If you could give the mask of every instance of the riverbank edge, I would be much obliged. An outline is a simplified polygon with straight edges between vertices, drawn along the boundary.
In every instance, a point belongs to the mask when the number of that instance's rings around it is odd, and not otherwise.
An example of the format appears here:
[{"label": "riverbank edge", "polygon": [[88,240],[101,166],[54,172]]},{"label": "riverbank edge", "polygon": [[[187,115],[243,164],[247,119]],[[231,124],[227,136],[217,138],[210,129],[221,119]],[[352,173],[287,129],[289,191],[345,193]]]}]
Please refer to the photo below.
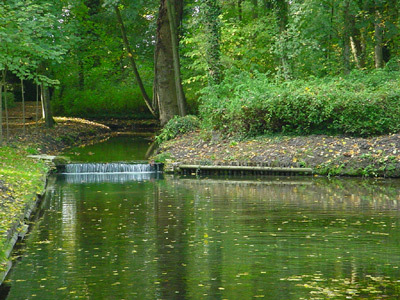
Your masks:
[{"label": "riverbank edge", "polygon": [[152,158],[155,162],[161,162],[165,164],[164,169],[166,173],[179,172],[179,165],[218,166],[238,166],[291,169],[302,168],[306,170],[312,170],[309,175],[318,176],[382,177],[395,178],[400,178],[400,134],[394,134],[367,138],[343,136],[314,135],[306,136],[265,136],[242,140],[224,136],[220,132],[197,130],[177,137],[161,144],[156,153]]},{"label": "riverbank edge", "polygon": [[[35,175],[42,178],[42,182],[39,193],[31,190],[26,192],[23,196],[16,198],[12,195],[7,196],[15,201],[20,198],[24,199],[25,206],[14,214],[18,216],[16,221],[3,230],[8,234],[2,238],[3,244],[0,251],[4,257],[0,260],[5,266],[0,272],[0,287],[4,282],[12,267],[12,259],[11,255],[17,244],[22,241],[34,222],[31,222],[44,198],[48,182],[48,178],[56,169],[57,158],[55,159],[45,160],[48,167]],[[105,139],[113,134],[110,128],[99,123],[89,121],[86,125],[85,129],[77,133],[68,129],[64,128],[59,132],[56,130],[50,133],[48,132],[43,134],[43,138],[37,138],[33,141],[29,139],[27,135],[20,140],[10,142],[16,149],[29,148],[42,149],[41,153],[45,155],[50,154],[56,155],[70,147],[81,146]],[[6,186],[14,186],[16,182],[5,181]],[[41,159],[40,154],[37,158],[31,158],[32,160]],[[18,155],[15,155],[15,159],[19,159]],[[25,153],[27,158],[29,153]]]},{"label": "riverbank edge", "polygon": [[47,178],[52,172],[52,168],[50,170],[43,174],[43,190],[39,193],[31,193],[24,196],[27,198],[34,199],[36,200],[26,203],[25,209],[21,213],[19,217],[8,232],[8,238],[5,242],[3,252],[5,256],[4,264],[6,264],[6,270],[0,273],[0,286],[1,286],[9,273],[13,265],[12,258],[11,254],[18,243],[22,241],[29,230],[33,224],[33,220],[35,216],[38,212],[38,209],[43,200],[45,195],[48,182]]}]

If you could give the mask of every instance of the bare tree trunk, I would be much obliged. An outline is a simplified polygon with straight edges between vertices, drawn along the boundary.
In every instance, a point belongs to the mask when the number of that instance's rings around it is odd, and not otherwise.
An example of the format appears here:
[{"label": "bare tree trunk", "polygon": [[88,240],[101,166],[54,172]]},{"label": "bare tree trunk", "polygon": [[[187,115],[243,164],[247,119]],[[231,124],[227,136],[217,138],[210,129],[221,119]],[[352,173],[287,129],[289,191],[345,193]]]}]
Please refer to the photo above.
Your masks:
[{"label": "bare tree trunk", "polygon": [[177,32],[177,25],[178,27],[177,17],[174,5],[171,4],[171,0],[166,0],[169,22],[171,34],[171,39],[173,58],[174,73],[175,77],[175,82],[177,94],[177,99],[179,111],[179,116],[186,116],[186,102],[181,81],[180,65],[179,52],[178,48],[179,44]]},{"label": "bare tree trunk", "polygon": [[55,122],[52,115],[50,101],[50,97],[49,88],[43,84],[41,86],[42,93],[43,109],[44,113],[45,125],[47,128],[51,128],[54,127],[55,123]]},{"label": "bare tree trunk", "polygon": [[[165,125],[168,121],[176,115],[180,115],[180,111],[178,103],[176,78],[174,70],[174,59],[172,43],[171,30],[168,16],[166,0],[161,0],[157,22],[157,29],[154,60],[155,64],[154,91],[154,102],[156,102],[159,109],[159,116],[161,125]],[[175,7],[179,21],[182,15],[183,4],[182,0],[177,0],[175,3]]]},{"label": "bare tree trunk", "polygon": [[25,136],[26,132],[26,125],[25,108],[25,101],[24,90],[24,86],[23,79],[21,79],[21,89],[22,103],[22,107],[23,123],[23,133]]},{"label": "bare tree trunk", "polygon": [[145,90],[144,86],[137,68],[136,63],[134,59],[133,53],[130,46],[129,42],[127,38],[126,31],[118,6],[114,6],[118,22],[120,26],[123,40],[127,53],[129,60],[134,72],[136,80],[138,84],[144,100],[146,105],[153,116],[157,116],[151,104],[151,101]]}]

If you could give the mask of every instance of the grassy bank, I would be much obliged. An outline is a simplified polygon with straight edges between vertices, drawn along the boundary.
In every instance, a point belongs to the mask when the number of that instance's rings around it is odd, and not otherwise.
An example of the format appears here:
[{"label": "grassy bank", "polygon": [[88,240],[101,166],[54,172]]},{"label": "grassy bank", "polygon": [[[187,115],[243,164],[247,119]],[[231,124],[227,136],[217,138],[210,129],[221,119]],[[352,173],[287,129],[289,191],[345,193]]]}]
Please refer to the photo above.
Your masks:
[{"label": "grassy bank", "polygon": [[[5,263],[7,259],[4,254],[7,248],[6,242],[10,239],[20,221],[23,217],[27,208],[37,199],[36,195],[42,192],[45,186],[45,179],[50,167],[43,162],[26,157],[31,154],[57,154],[67,147],[75,145],[80,145],[102,137],[110,131],[108,127],[98,123],[88,121],[83,119],[71,118],[55,118],[56,122],[56,126],[51,129],[45,128],[43,122],[40,122],[37,127],[34,121],[26,124],[25,135],[21,123],[17,121],[10,123],[9,128],[9,137],[5,144],[0,147],[0,261],[4,262],[0,265],[0,273],[7,267]],[[16,120],[20,117],[21,108],[17,107],[9,112]],[[31,107],[33,111],[27,110],[27,116],[34,114],[34,105],[27,105],[28,108]]]},{"label": "grassy bank", "polygon": [[[4,259],[4,247],[9,237],[10,231],[19,221],[23,215],[27,206],[36,201],[36,195],[42,192],[45,186],[45,176],[50,168],[44,162],[35,160],[31,158],[26,158],[29,154],[28,149],[20,146],[13,147],[1,147],[0,150],[0,226],[0,256]],[[4,270],[5,266],[4,261],[0,266],[0,272]]]}]

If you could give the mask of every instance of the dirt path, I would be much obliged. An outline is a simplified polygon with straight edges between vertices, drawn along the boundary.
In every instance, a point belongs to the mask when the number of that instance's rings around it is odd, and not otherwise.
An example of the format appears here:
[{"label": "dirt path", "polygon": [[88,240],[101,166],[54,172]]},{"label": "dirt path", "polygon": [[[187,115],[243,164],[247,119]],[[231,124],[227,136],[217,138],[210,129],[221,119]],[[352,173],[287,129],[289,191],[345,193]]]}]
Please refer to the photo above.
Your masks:
[{"label": "dirt path", "polygon": [[[54,154],[69,146],[80,143],[84,143],[88,140],[94,139],[110,132],[110,128],[100,123],[77,118],[71,118],[55,117],[56,125],[53,129],[45,128],[43,120],[36,121],[36,102],[27,102],[25,105],[25,111],[26,121],[24,127],[22,115],[22,103],[17,103],[13,108],[9,109],[8,116],[8,125],[7,127],[5,113],[3,113],[3,136],[5,143],[10,144],[21,143],[28,147],[32,147],[40,153],[50,154]],[[41,107],[38,112],[41,114]]]}]

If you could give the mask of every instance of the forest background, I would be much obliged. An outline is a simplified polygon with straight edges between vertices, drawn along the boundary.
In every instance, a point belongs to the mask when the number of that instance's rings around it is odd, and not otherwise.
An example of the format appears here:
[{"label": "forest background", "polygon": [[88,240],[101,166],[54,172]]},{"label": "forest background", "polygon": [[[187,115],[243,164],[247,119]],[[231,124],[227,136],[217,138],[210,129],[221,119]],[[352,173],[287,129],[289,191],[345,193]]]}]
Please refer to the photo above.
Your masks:
[{"label": "forest background", "polygon": [[[62,0],[58,1],[38,0],[10,0],[0,2],[0,112],[16,101],[42,99],[48,114],[94,118],[158,118],[163,126],[175,115],[193,114],[199,116],[202,127],[241,137],[246,137],[278,132],[301,134],[318,133],[347,134],[357,136],[368,136],[400,132],[400,66],[399,5],[397,0],[213,0],[140,0],[136,1],[94,0]],[[178,132],[183,125],[198,126],[198,119],[186,118],[177,127]],[[1,127],[0,138],[4,135]]]}]

